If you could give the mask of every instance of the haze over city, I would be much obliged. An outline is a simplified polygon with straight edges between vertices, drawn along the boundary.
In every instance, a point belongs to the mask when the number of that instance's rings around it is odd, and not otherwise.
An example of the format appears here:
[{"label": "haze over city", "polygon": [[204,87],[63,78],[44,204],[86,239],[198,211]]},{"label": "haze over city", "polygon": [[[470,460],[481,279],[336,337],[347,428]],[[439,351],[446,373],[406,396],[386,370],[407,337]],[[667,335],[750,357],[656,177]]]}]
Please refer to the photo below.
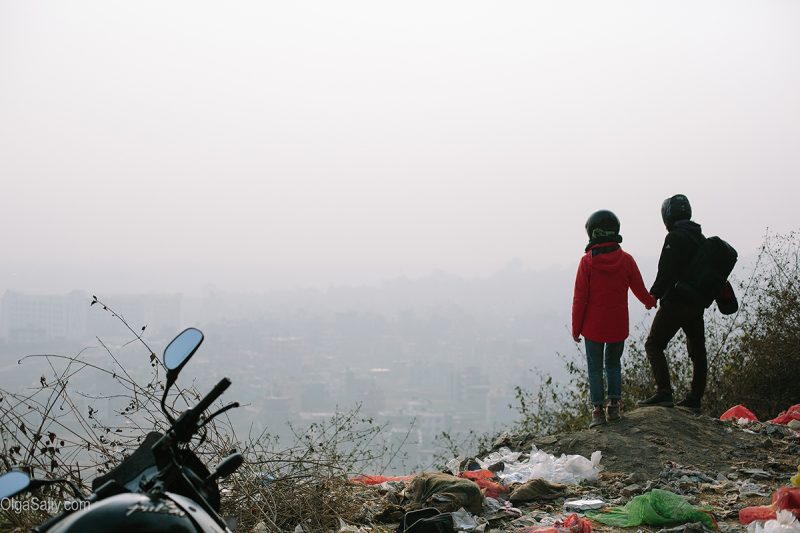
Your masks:
[{"label": "haze over city", "polygon": [[[583,223],[597,209],[612,209],[622,221],[623,248],[635,257],[649,286],[665,234],[659,211],[663,199],[686,193],[707,235],[721,235],[739,250],[743,270],[766,233],[796,230],[800,166],[800,4],[789,0],[756,2],[405,2],[395,5],[372,2],[2,2],[0,8],[0,213],[3,367],[0,383],[9,386],[9,362],[36,346],[75,348],[101,335],[117,336],[113,326],[85,317],[91,293],[148,324],[160,342],[189,324],[199,324],[218,353],[246,358],[245,387],[253,406],[280,397],[284,413],[311,412],[324,405],[364,400],[374,412],[398,411],[403,394],[425,374],[442,376],[450,390],[404,412],[449,413],[467,397],[479,400],[451,419],[431,423],[437,430],[469,422],[468,417],[481,411],[479,427],[489,429],[511,400],[514,378],[535,367],[557,372],[557,354],[575,350],[567,328],[575,269],[587,240]],[[631,301],[634,323],[647,317],[638,302]],[[270,378],[255,379],[268,360]],[[52,315],[26,315],[36,305]],[[425,401],[423,388],[408,401]]]}]

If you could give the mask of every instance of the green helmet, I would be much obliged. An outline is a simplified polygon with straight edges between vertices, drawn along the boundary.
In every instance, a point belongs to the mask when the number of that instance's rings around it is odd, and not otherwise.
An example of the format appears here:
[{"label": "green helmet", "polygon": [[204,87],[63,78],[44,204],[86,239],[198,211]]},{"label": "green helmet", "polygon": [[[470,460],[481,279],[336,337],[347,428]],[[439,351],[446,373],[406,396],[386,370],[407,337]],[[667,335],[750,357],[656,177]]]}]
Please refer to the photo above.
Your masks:
[{"label": "green helmet", "polygon": [[661,211],[662,219],[667,229],[671,229],[673,224],[678,221],[691,219],[692,213],[691,206],[687,197],[681,194],[677,194],[667,199],[662,203]]},{"label": "green helmet", "polygon": [[590,215],[586,222],[585,227],[590,240],[605,237],[615,236],[619,234],[620,226],[620,222],[616,215],[611,210],[598,210]]}]

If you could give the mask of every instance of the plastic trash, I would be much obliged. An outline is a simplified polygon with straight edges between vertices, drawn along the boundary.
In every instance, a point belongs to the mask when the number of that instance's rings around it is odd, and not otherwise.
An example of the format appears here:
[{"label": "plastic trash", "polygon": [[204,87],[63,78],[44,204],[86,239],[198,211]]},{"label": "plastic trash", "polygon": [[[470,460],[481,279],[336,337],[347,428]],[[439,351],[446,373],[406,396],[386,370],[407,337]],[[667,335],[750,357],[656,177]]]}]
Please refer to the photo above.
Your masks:
[{"label": "plastic trash", "polygon": [[532,479],[541,478],[552,482],[566,484],[576,484],[584,480],[596,480],[601,469],[599,464],[602,456],[601,451],[596,451],[592,454],[590,459],[579,455],[562,455],[557,458],[533,446],[531,453],[527,461],[519,461],[519,452],[512,453],[506,447],[478,461],[484,469],[499,461],[504,461],[505,469],[497,474],[505,486],[515,483],[524,483]]},{"label": "plastic trash", "polygon": [[576,511],[580,512],[600,509],[605,506],[605,501],[598,499],[582,499],[578,500],[566,501],[564,504],[565,511]]},{"label": "plastic trash", "polygon": [[784,425],[788,424],[791,420],[800,420],[800,404],[795,404],[779,415],[775,418],[768,421],[776,424],[780,424]]},{"label": "plastic trash", "polygon": [[494,452],[482,459],[477,459],[478,462],[483,469],[487,469],[492,465],[500,462],[507,463],[516,463],[522,454],[519,452],[512,452],[508,447],[502,447],[496,452]]},{"label": "plastic trash", "polygon": [[748,524],[757,520],[768,520],[775,519],[778,511],[783,510],[791,511],[796,517],[800,517],[800,488],[794,487],[780,487],[772,494],[772,504],[764,506],[755,506],[743,508],[739,512],[739,521],[743,524]]},{"label": "plastic trash", "polygon": [[800,465],[798,465],[797,471],[796,475],[791,477],[790,480],[792,485],[796,487],[800,487]]},{"label": "plastic trash", "polygon": [[552,525],[528,526],[523,529],[515,530],[519,533],[591,533],[592,526],[590,521],[573,513],[568,516],[562,521],[557,521]]},{"label": "plastic trash", "polygon": [[615,507],[600,511],[588,511],[585,515],[593,520],[610,526],[621,527],[637,526],[642,524],[655,526],[683,524],[693,522],[700,522],[712,529],[717,529],[716,521],[711,512],[693,506],[681,496],[661,489],[654,489],[649,492],[635,497],[622,507]]},{"label": "plastic trash", "polygon": [[463,508],[458,509],[460,510],[451,513],[454,529],[457,531],[472,531],[478,527],[478,523],[475,519],[472,514],[467,511]]},{"label": "plastic trash", "polygon": [[465,457],[461,455],[450,460],[446,462],[445,466],[445,470],[455,476],[458,476],[460,472],[460,467],[462,462],[464,461]]},{"label": "plastic trash", "polygon": [[767,522],[753,522],[748,525],[748,533],[800,533],[800,523],[790,511],[782,510],[776,513],[776,519],[765,521]]},{"label": "plastic trash", "polygon": [[486,496],[496,498],[503,494],[507,493],[508,489],[494,480],[495,474],[488,470],[474,470],[472,471],[465,471],[457,476],[460,477],[471,480],[477,484],[483,491]]},{"label": "plastic trash", "polygon": [[759,422],[758,418],[748,409],[740,404],[730,408],[722,414],[719,418],[724,421],[724,420],[735,419],[741,423],[742,420],[752,422]]}]

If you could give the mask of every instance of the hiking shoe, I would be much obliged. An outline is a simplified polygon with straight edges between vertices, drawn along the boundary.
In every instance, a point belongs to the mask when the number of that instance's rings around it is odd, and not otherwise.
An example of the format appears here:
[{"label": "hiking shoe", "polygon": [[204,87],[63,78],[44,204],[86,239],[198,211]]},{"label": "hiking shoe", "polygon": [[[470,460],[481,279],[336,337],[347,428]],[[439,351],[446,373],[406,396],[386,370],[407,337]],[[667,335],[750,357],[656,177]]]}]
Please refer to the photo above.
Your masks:
[{"label": "hiking shoe", "polygon": [[673,401],[673,397],[671,392],[667,392],[659,391],[649,398],[637,401],[637,405],[643,407],[657,406],[672,407],[674,406]]},{"label": "hiking shoe", "polygon": [[680,401],[675,404],[676,406],[688,409],[696,412],[700,412],[701,406],[701,400],[691,395],[687,395],[684,399]]},{"label": "hiking shoe", "polygon": [[620,412],[620,407],[619,403],[610,403],[606,408],[606,417],[608,421],[615,421],[621,419]]},{"label": "hiking shoe", "polygon": [[591,421],[588,428],[591,428],[602,425],[606,423],[606,419],[605,412],[602,406],[596,406],[592,412],[592,416]]}]

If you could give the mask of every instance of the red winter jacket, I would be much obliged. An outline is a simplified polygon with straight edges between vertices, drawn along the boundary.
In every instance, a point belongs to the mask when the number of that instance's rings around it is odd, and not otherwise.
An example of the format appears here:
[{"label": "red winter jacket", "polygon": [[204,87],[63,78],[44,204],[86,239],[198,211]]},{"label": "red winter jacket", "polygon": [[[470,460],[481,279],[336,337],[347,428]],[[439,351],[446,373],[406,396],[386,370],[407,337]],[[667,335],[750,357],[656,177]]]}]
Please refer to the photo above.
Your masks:
[{"label": "red winter jacket", "polygon": [[647,292],[639,270],[632,256],[620,249],[592,256],[592,249],[603,247],[615,246],[615,243],[601,243],[591,247],[581,259],[576,278],[572,310],[572,326],[573,338],[581,335],[590,340],[598,342],[621,342],[629,336],[628,289],[649,309],[656,305],[656,300]]}]

